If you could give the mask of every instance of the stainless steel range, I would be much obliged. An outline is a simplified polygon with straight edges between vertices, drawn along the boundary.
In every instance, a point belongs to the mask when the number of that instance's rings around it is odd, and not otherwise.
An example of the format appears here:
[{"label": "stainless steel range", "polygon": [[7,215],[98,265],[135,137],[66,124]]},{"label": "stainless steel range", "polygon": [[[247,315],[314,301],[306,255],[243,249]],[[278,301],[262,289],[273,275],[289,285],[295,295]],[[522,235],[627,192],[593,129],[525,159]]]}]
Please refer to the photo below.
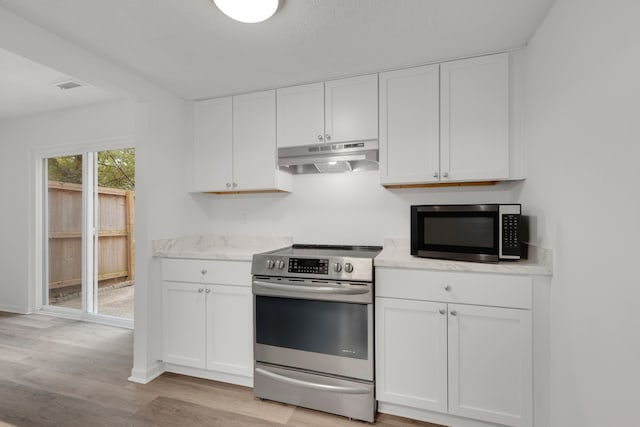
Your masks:
[{"label": "stainless steel range", "polygon": [[374,393],[373,292],[374,273],[373,260],[382,247],[361,246],[294,245],[287,248],[255,255],[252,264],[254,304],[254,395],[260,398],[278,401],[328,412],[366,421],[373,422],[376,410]]}]

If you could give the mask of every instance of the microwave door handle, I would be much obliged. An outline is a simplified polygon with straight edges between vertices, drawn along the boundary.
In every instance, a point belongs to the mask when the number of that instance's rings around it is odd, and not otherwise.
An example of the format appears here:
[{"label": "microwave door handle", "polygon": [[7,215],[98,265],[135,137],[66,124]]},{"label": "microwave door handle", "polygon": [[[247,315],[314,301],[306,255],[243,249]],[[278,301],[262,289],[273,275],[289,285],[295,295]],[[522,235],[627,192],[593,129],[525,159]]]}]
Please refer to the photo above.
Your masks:
[{"label": "microwave door handle", "polygon": [[364,286],[336,287],[324,286],[303,286],[291,284],[277,284],[254,280],[253,284],[256,289],[287,291],[292,291],[304,293],[329,294],[356,295],[369,293],[369,289]]},{"label": "microwave door handle", "polygon": [[261,368],[255,368],[255,372],[280,382],[291,385],[298,386],[312,390],[328,392],[336,392],[344,394],[369,394],[370,390],[358,387],[350,387],[331,385],[306,381],[285,376],[271,372]]}]

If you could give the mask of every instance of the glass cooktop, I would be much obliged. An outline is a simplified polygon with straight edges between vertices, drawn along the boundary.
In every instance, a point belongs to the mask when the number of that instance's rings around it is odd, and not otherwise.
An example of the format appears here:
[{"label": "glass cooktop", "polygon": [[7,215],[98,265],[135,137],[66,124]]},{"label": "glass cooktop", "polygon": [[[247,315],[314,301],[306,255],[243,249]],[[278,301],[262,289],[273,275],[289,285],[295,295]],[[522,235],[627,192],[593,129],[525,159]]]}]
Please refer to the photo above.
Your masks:
[{"label": "glass cooktop", "polygon": [[341,257],[364,258],[374,258],[383,248],[379,246],[359,246],[337,245],[323,245],[301,244],[294,244],[293,246],[269,252],[269,254],[291,257],[303,256],[306,257]]}]

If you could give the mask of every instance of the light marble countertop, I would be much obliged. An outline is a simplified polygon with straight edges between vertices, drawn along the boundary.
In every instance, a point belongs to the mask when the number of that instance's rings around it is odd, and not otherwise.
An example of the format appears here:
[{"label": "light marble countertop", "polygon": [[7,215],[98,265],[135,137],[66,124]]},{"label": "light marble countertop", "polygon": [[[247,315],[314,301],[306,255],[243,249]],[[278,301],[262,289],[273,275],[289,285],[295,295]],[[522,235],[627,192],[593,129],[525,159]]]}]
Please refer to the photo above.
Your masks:
[{"label": "light marble countertop", "polygon": [[214,235],[201,235],[199,236],[189,236],[153,241],[153,256],[164,258],[180,258],[203,259],[220,260],[251,261],[254,254],[290,246],[294,242],[291,237],[234,236]]},{"label": "light marble countertop", "polygon": [[[384,240],[384,248],[374,260],[375,267],[390,267],[431,270],[506,274],[550,276],[553,272],[553,258],[551,250],[529,246],[528,260],[508,261],[496,263],[483,263],[443,260],[427,258],[414,257],[410,255],[410,244],[408,239],[389,239]],[[153,241],[153,256],[160,258],[174,258],[251,261],[254,254],[291,246],[293,242],[293,237],[232,236],[216,235],[200,235],[158,240]]]},{"label": "light marble countertop", "polygon": [[374,260],[374,266],[379,267],[389,267],[448,271],[492,273],[504,274],[550,276],[553,272],[552,251],[534,246],[529,246],[528,259],[517,261],[507,261],[496,263],[487,263],[454,261],[415,257],[410,255],[410,246],[409,239],[385,239],[383,250]]}]

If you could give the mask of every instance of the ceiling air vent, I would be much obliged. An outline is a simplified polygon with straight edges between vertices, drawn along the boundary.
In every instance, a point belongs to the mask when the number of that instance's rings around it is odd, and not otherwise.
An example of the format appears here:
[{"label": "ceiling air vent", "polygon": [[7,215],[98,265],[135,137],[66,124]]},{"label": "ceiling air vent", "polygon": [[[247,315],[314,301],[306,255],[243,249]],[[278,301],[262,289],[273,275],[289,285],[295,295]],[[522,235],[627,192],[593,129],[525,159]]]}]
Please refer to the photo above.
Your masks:
[{"label": "ceiling air vent", "polygon": [[63,90],[67,90],[77,88],[82,86],[81,84],[72,80],[69,80],[54,84],[60,89]]}]

